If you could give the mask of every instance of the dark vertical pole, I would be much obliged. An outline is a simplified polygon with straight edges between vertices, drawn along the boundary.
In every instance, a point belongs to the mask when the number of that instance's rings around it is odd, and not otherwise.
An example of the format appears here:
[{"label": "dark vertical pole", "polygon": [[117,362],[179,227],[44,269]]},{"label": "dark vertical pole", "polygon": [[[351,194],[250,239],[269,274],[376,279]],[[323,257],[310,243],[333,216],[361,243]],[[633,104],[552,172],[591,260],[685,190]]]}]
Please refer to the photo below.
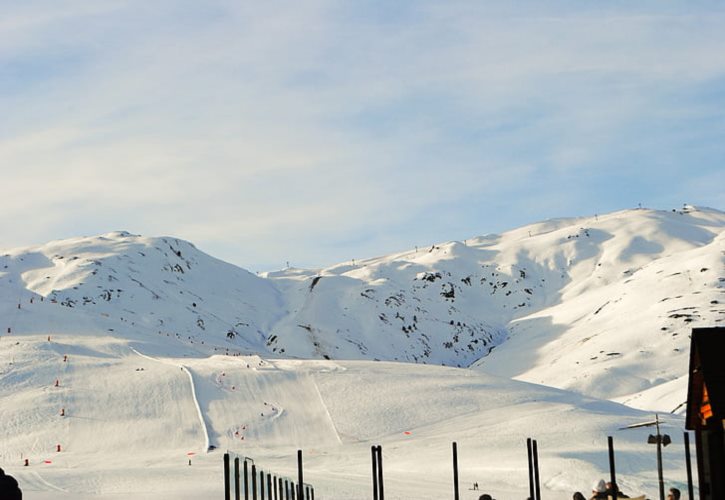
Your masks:
[{"label": "dark vertical pole", "polygon": [[260,469],[259,476],[259,482],[260,500],[264,500],[265,494],[265,481],[264,472]]},{"label": "dark vertical pole", "polygon": [[244,486],[244,498],[245,500],[249,500],[249,490],[248,469],[248,464],[247,460],[244,460],[243,468]]},{"label": "dark vertical pole", "polygon": [[286,478],[284,481],[285,496],[285,500],[290,500],[289,487],[289,482]]},{"label": "dark vertical pole", "polygon": [[662,461],[661,442],[660,443],[661,438],[659,434],[657,436],[658,441],[656,445],[657,449],[657,464],[658,474],[659,492],[659,496],[660,500],[665,500],[663,473]]},{"label": "dark vertical pole", "polygon": [[225,496],[225,500],[231,500],[230,495],[230,457],[228,453],[225,453],[223,457],[224,465],[224,478]]},{"label": "dark vertical pole", "polygon": [[274,476],[273,480],[274,488],[274,500],[279,500],[278,497],[278,480],[277,476]]},{"label": "dark vertical pole", "polygon": [[687,477],[688,483],[688,488],[689,500],[694,500],[694,491],[692,477],[691,460],[690,453],[689,436],[689,432],[684,432],[684,440],[686,460]]},{"label": "dark vertical pole", "polygon": [[268,500],[273,500],[272,493],[272,474],[268,472],[267,477],[267,492]]},{"label": "dark vertical pole", "polygon": [[295,489],[296,491],[296,487],[294,481],[291,481],[290,484],[291,500],[295,500],[296,496]]},{"label": "dark vertical pole", "polygon": [[534,495],[534,484],[533,461],[532,438],[527,438],[528,463],[529,475],[529,498],[532,500],[536,500],[536,497]]},{"label": "dark vertical pole", "polygon": [[253,500],[257,500],[257,486],[256,465],[252,464],[251,470],[252,486],[252,498]]},{"label": "dark vertical pole", "polygon": [[305,499],[306,500],[311,500],[310,495],[310,487],[308,486],[306,486],[305,489],[306,494]]},{"label": "dark vertical pole", "polygon": [[453,470],[454,492],[454,500],[460,500],[459,493],[458,470],[457,443],[453,441],[452,445],[453,461]]},{"label": "dark vertical pole", "polygon": [[371,446],[372,466],[373,493],[373,500],[378,500],[378,481],[377,466],[378,468],[377,459],[377,446]]},{"label": "dark vertical pole", "polygon": [[235,500],[240,500],[240,479],[239,462],[239,458],[235,456],[234,463],[234,472],[235,494]]},{"label": "dark vertical pole", "polygon": [[311,490],[311,500],[315,500],[314,489],[314,487],[312,487]]},{"label": "dark vertical pole", "polygon": [[377,461],[378,465],[378,476],[379,496],[379,500],[384,500],[384,484],[383,467],[382,450],[382,446],[378,444],[377,451],[378,457]]},{"label": "dark vertical pole", "polygon": [[302,450],[298,450],[297,456],[298,460],[298,500],[304,500],[304,494],[303,471]]},{"label": "dark vertical pole", "polygon": [[532,442],[532,446],[534,467],[535,490],[536,500],[541,500],[540,491],[539,472],[538,453],[537,440],[534,439]]},{"label": "dark vertical pole", "polygon": [[609,467],[610,465],[610,481],[613,486],[614,490],[615,489],[613,497],[617,498],[619,490],[616,481],[615,460],[613,442],[613,437],[608,435]]},{"label": "dark vertical pole", "polygon": [[660,431],[658,414],[655,414],[656,430],[657,432],[656,437],[657,459],[658,474],[659,486],[659,494],[660,500],[665,500],[664,487],[663,473],[662,464],[662,454],[661,449],[662,437]]}]

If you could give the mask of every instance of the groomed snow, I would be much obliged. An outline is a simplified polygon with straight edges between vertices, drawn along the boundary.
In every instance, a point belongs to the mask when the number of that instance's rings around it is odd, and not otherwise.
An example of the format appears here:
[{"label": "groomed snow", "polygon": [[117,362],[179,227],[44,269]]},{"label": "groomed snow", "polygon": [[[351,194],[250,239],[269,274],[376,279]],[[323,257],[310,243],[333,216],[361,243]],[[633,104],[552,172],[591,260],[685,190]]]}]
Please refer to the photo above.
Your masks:
[{"label": "groomed snow", "polygon": [[[3,337],[0,418],[3,444],[0,462],[3,468],[19,480],[27,498],[87,499],[135,498],[222,498],[222,454],[225,449],[254,458],[257,465],[292,477],[295,473],[295,453],[298,447],[304,450],[306,480],[316,486],[317,498],[369,498],[370,445],[383,444],[387,498],[444,498],[451,494],[451,441],[458,441],[462,498],[477,498],[477,494],[466,489],[475,481],[498,498],[523,498],[527,492],[526,437],[539,440],[543,492],[561,495],[588,488],[593,478],[607,475],[607,435],[614,435],[621,487],[627,492],[655,492],[654,448],[646,444],[647,429],[622,431],[618,427],[650,419],[652,415],[614,403],[463,369],[386,362],[274,360],[256,356],[146,357],[141,344],[106,336],[55,334],[49,342],[45,333]],[[666,477],[681,486],[685,477],[679,416],[666,417],[675,445],[665,450]],[[207,453],[206,429],[214,449]],[[30,460],[30,467],[21,467],[24,457]]]},{"label": "groomed snow", "polygon": [[258,276],[204,254],[190,243],[170,237],[148,238],[123,232],[52,242],[42,246],[5,251],[0,259],[0,466],[18,479],[27,499],[222,498],[222,452],[227,449],[254,458],[259,466],[293,476],[297,448],[305,450],[306,479],[317,487],[316,499],[370,498],[370,445],[383,444],[387,498],[434,499],[452,496],[451,441],[458,441],[463,498],[478,498],[468,487],[475,481],[500,500],[527,497],[525,437],[539,440],[544,495],[563,498],[578,490],[587,494],[593,480],[607,475],[607,435],[614,435],[620,486],[628,493],[656,493],[655,449],[645,443],[649,429],[620,431],[621,426],[652,419],[653,412],[662,412],[674,444],[664,450],[667,485],[685,486],[682,432],[690,328],[720,325],[725,315],[725,214],[713,209],[690,207],[674,211],[637,210],[543,222],[506,232],[312,270],[288,269]]}]

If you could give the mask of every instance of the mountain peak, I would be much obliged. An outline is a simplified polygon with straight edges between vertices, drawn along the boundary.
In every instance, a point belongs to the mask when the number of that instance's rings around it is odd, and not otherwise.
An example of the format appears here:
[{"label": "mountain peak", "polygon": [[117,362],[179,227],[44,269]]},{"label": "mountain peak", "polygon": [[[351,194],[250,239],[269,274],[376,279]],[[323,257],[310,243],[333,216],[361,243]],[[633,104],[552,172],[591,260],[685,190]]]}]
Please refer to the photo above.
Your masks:
[{"label": "mountain peak", "polygon": [[[503,233],[435,244],[386,256],[347,262],[316,270],[291,268],[258,276],[199,251],[191,243],[172,237],[146,237],[119,230],[99,236],[54,241],[42,246],[14,250],[0,257],[0,292],[6,307],[41,296],[48,305],[18,322],[17,328],[37,328],[57,322],[57,307],[92,329],[156,344],[158,350],[182,348],[189,353],[231,352],[279,357],[392,360],[455,366],[475,365],[504,376],[571,389],[602,397],[644,401],[642,393],[683,376],[688,328],[722,322],[723,240],[725,213],[713,209],[687,206],[675,211],[633,209],[592,216],[546,220]],[[624,378],[636,373],[635,382],[606,384],[617,372]]]}]

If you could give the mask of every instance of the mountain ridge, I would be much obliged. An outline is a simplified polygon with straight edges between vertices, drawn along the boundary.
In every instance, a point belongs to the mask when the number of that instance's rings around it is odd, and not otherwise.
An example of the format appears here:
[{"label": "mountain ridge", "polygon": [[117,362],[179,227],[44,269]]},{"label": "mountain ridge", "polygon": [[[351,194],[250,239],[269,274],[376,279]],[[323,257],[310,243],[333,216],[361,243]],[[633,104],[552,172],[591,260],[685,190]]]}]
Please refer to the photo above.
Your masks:
[{"label": "mountain ridge", "polygon": [[[163,352],[163,342],[181,343],[189,352],[255,354],[274,357],[383,360],[474,367],[502,376],[573,390],[592,396],[651,407],[646,392],[670,383],[671,394],[657,397],[657,405],[678,405],[681,398],[683,369],[689,327],[720,324],[725,313],[722,304],[725,213],[712,209],[688,206],[676,211],[634,209],[587,217],[564,218],[538,222],[496,235],[488,235],[310,270],[290,269],[256,275],[199,251],[193,244],[173,237],[144,237],[121,231],[7,251],[0,258],[0,292],[10,330],[50,321],[55,326],[85,324],[90,329],[158,343],[157,352]],[[43,313],[30,318],[30,299],[43,302]],[[48,312],[48,304],[64,307],[65,316]],[[657,302],[650,300],[654,289],[662,293]],[[636,322],[645,332],[634,333]]]}]

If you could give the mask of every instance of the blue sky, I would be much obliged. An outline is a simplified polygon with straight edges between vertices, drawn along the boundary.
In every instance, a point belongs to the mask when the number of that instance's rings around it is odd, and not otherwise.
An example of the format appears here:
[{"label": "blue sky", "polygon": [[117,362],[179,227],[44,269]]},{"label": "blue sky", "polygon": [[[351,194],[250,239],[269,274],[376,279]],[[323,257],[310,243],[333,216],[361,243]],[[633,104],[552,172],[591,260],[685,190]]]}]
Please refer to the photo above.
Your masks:
[{"label": "blue sky", "polygon": [[326,1],[280,2],[107,0],[103,2],[4,1],[0,27],[0,188],[4,201],[0,219],[0,247],[13,247],[67,237],[125,230],[146,235],[172,235],[192,241],[206,252],[254,271],[282,268],[286,262],[303,267],[320,266],[509,229],[551,217],[586,215],[637,206],[668,209],[688,203],[725,208],[725,4],[704,2],[526,2]]}]

